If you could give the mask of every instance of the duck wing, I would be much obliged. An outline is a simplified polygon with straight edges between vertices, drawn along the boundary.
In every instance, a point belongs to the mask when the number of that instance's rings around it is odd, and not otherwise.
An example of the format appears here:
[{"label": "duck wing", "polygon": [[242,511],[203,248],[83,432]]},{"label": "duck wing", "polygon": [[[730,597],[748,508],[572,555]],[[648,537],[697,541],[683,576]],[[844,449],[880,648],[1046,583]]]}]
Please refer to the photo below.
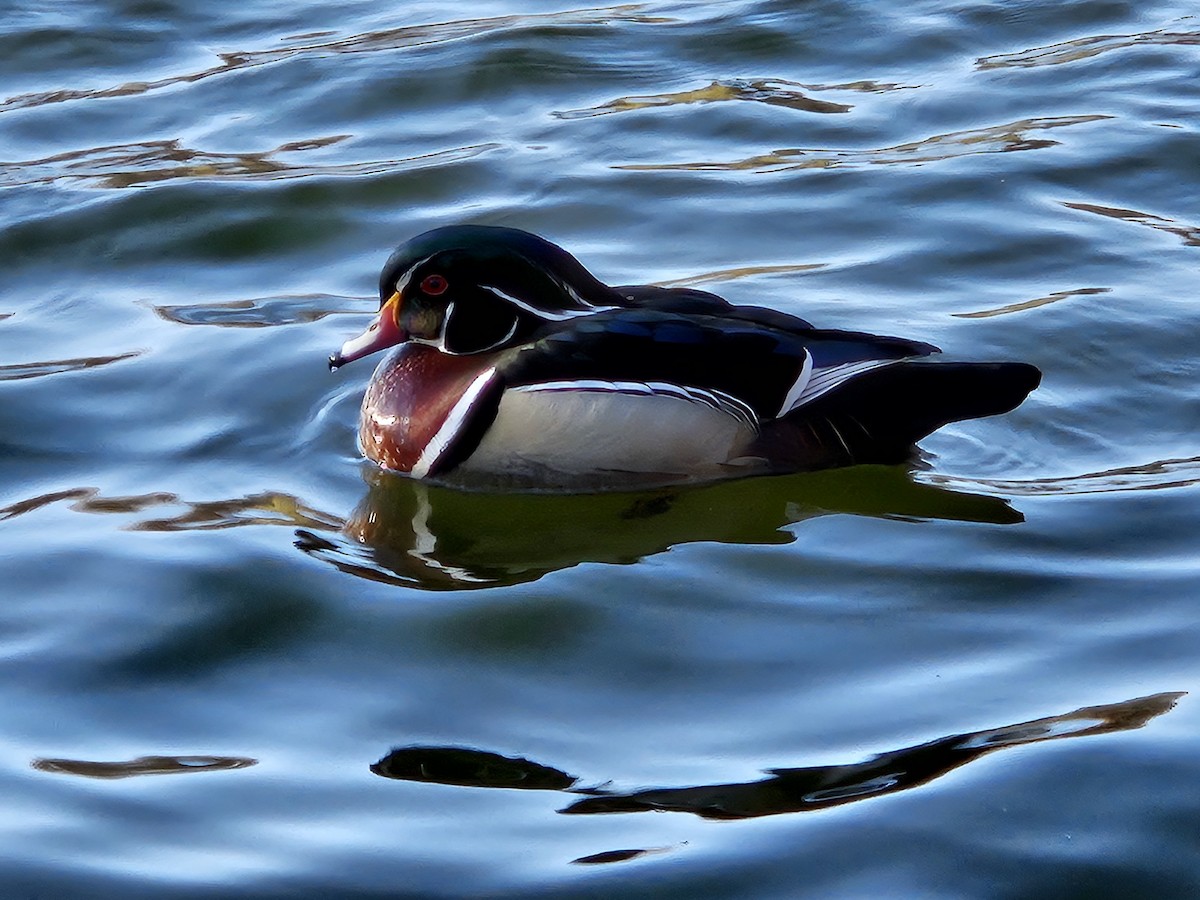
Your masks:
[{"label": "duck wing", "polygon": [[[708,392],[746,407],[757,425],[787,416],[796,408],[831,391],[862,372],[900,360],[937,352],[930,344],[852,332],[818,330],[787,314],[751,307],[727,307],[722,315],[686,313],[659,306],[613,310],[549,325],[535,340],[519,349],[503,367],[502,373],[509,388],[551,383],[602,391],[606,382],[624,393],[641,384],[654,391],[658,385]],[[706,303],[702,298],[682,298],[679,303]]]},{"label": "duck wing", "polygon": [[[894,462],[904,458],[914,443],[948,422],[1004,413],[1016,407],[1040,381],[1040,370],[1024,363],[958,363],[925,359],[939,350],[927,343],[850,331],[818,329],[782,312],[752,307],[727,306],[721,315],[680,313],[657,306],[614,310],[555,324],[517,352],[500,368],[507,387],[670,394],[716,407],[751,424],[760,433],[752,452],[784,470],[864,462]],[[708,303],[704,298],[678,297],[678,303]]]}]

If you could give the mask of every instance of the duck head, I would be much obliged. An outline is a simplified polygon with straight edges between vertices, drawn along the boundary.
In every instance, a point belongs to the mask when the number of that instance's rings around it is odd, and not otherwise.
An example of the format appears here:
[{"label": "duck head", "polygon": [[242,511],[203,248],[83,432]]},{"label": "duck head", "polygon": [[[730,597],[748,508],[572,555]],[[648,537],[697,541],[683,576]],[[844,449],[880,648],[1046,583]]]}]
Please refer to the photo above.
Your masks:
[{"label": "duck head", "polygon": [[573,256],[554,244],[535,235],[512,228],[468,225],[443,227],[422,234],[400,245],[388,259],[381,273],[379,289],[381,307],[377,318],[364,333],[346,342],[328,361],[332,369],[408,340],[431,345],[444,352],[459,355],[493,351],[525,342],[541,327],[620,304],[620,296],[589,273]]}]

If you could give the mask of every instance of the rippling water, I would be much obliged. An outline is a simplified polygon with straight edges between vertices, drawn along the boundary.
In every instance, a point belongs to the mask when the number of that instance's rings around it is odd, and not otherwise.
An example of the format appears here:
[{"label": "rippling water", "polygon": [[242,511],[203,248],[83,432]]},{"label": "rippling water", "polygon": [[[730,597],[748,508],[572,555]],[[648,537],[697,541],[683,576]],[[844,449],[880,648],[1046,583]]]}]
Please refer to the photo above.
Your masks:
[{"label": "rippling water", "polygon": [[[45,3],[10,0],[0,21],[0,769],[6,802],[0,870],[5,896],[577,896],[864,897],[1197,896],[1200,781],[1197,748],[1200,617],[1197,264],[1200,260],[1200,21],[1189,2],[656,2],[571,10],[529,2],[337,4],[248,0],[217,13],[169,0]],[[944,428],[910,467],[868,467],[643,494],[488,496],[415,485],[360,463],[353,428],[369,365],[328,374],[325,355],[369,320],[378,269],[395,243],[429,227],[463,221],[522,226],[564,244],[605,281],[695,284],[817,322],[929,339],[959,358],[1025,359],[1044,369],[1043,386],[1014,414]]]}]

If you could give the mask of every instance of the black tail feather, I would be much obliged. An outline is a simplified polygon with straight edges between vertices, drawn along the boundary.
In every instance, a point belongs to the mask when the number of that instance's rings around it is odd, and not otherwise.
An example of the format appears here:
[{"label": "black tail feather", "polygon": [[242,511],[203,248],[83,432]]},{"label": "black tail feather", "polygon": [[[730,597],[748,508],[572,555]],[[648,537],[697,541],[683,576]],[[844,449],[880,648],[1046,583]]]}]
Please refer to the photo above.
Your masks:
[{"label": "black tail feather", "polygon": [[867,372],[764,428],[757,450],[768,459],[785,466],[815,466],[873,462],[897,462],[903,460],[917,441],[950,422],[1005,413],[1017,407],[1038,384],[1042,375],[1036,367],[1023,363],[953,363],[914,361],[897,363]]}]

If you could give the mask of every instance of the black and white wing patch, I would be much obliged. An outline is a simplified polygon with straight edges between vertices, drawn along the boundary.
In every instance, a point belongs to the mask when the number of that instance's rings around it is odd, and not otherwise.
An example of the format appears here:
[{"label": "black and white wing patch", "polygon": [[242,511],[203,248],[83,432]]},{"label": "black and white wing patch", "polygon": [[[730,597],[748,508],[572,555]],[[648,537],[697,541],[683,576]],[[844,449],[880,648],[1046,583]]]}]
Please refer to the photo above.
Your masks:
[{"label": "black and white wing patch", "polygon": [[814,367],[811,354],[806,358],[802,371],[790,390],[776,418],[782,418],[809,403],[846,384],[855,378],[873,370],[890,365],[898,361],[891,359],[867,359],[821,367]]}]

